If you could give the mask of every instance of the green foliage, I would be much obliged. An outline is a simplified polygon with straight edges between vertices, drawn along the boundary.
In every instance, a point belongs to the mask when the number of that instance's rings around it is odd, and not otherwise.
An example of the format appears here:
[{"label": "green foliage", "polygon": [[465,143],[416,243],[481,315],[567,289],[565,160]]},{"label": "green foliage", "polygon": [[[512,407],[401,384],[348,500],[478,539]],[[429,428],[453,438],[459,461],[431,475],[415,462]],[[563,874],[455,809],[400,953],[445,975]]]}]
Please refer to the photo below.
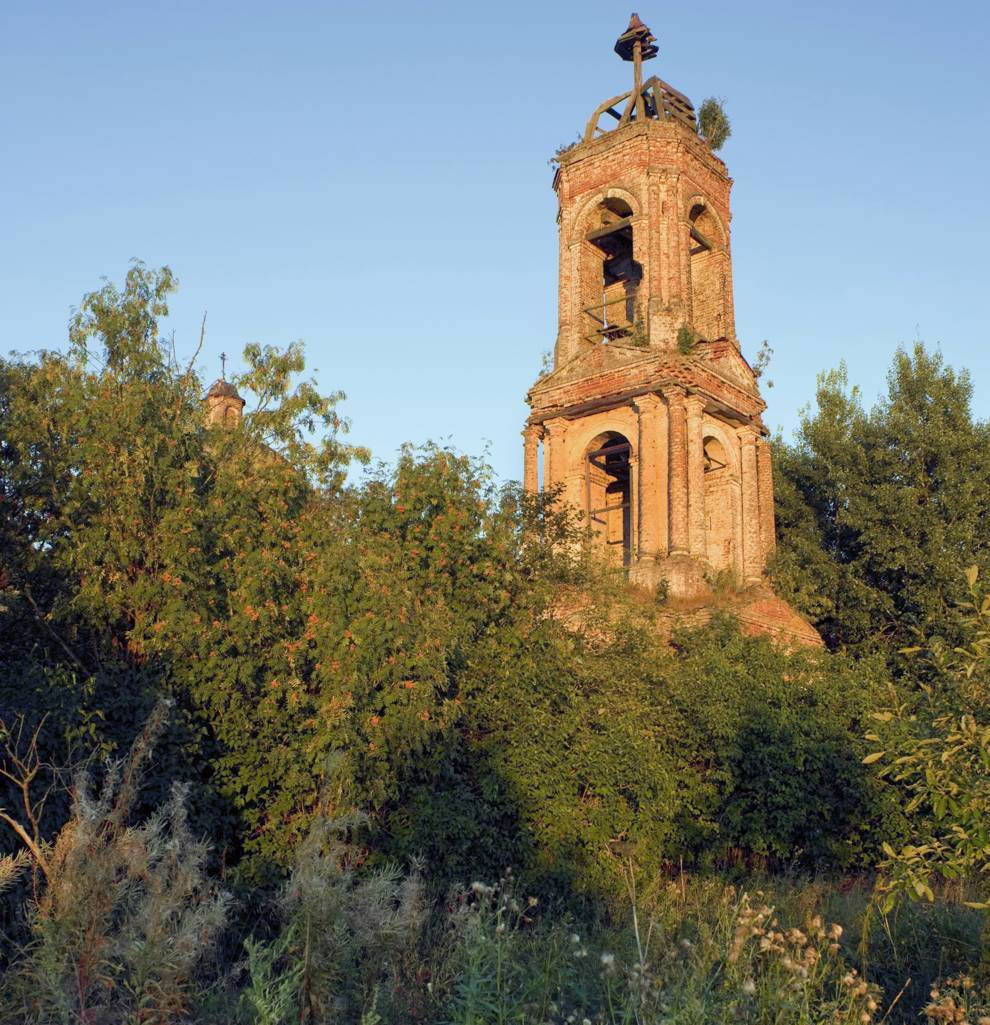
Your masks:
[{"label": "green foliage", "polygon": [[[639,893],[631,857],[622,876],[629,893],[621,917],[632,915],[629,927],[543,912],[536,897],[522,897],[510,871],[494,887],[478,882],[450,894],[428,924],[429,906],[417,868],[407,875],[364,866],[364,822],[318,820],[299,850],[290,878],[270,905],[259,893],[249,897],[257,932],[244,940],[245,962],[238,962],[234,937],[227,937],[226,965],[203,958],[221,936],[228,900],[204,873],[204,847],[189,836],[178,802],[140,827],[127,824],[141,766],[150,763],[152,744],[163,723],[160,711],[145,730],[122,774],[113,770],[98,802],[81,785],[77,814],[50,851],[46,884],[34,915],[36,938],[0,979],[0,1010],[8,1022],[128,1021],[331,1025],[390,1025],[588,1020],[611,1024],[718,1021],[831,1023],[882,1021],[912,1022],[934,969],[959,971],[979,953],[978,937],[948,904],[912,911],[867,934],[863,916],[868,894],[819,882],[769,881],[758,891],[742,895],[719,879],[657,876]],[[954,1001],[981,1008],[982,995],[965,980],[948,981]],[[878,988],[866,971],[875,963],[885,986]],[[275,913],[277,928],[266,927],[265,905]],[[836,914],[843,927],[826,924],[823,914]]]},{"label": "green foliage", "polygon": [[562,923],[545,922],[532,929],[532,908],[514,898],[511,889],[478,886],[458,904],[454,919],[459,942],[455,948],[456,979],[444,1020],[460,1025],[507,1022],[531,1025],[548,1021],[687,1025],[698,1022],[741,1021],[761,1025],[785,1021],[801,1025],[869,1023],[878,1019],[880,993],[844,963],[837,940],[842,930],[810,915],[803,928],[786,924],[759,895],[752,897],[716,883],[695,885],[682,897],[674,886],[648,904],[633,903],[632,928],[608,935],[585,936]]},{"label": "green foliage", "polygon": [[[659,636],[656,605],[579,558],[579,526],[540,499],[497,484],[485,463],[430,444],[347,486],[346,467],[365,453],[346,444],[338,394],[323,395],[306,379],[301,348],[248,347],[237,385],[251,400],[242,423],[217,429],[204,424],[203,381],[159,337],[173,275],[134,265],[123,284],[88,295],[71,325],[69,352],[0,362],[0,642],[6,655],[0,702],[21,736],[43,738],[39,772],[21,798],[16,771],[3,778],[0,807],[10,828],[16,801],[35,822],[2,840],[13,854],[27,835],[45,864],[31,942],[6,985],[11,1007],[40,1021],[130,1014],[138,1002],[162,1022],[193,1013],[226,1021],[541,1021],[587,1013],[609,1022],[670,1020],[839,1021],[870,1010],[871,990],[841,980],[839,953],[828,949],[794,981],[795,943],[758,906],[722,889],[708,891],[709,911],[654,904],[656,945],[647,959],[642,931],[622,934],[592,973],[562,923],[541,925],[505,884],[452,897],[452,919],[430,927],[418,869],[401,876],[393,866],[422,856],[438,886],[457,878],[494,878],[512,863],[530,892],[581,908],[617,908],[630,884],[656,886],[677,869],[871,866],[885,840],[893,878],[906,864],[921,881],[981,867],[988,746],[983,702],[989,607],[975,591],[968,608],[957,608],[959,553],[980,560],[987,546],[987,428],[970,417],[968,382],[921,349],[896,359],[887,398],[867,413],[841,372],[821,379],[817,409],[779,459],[780,585],[844,654],[782,650],[722,619],[668,641]],[[127,747],[163,694],[174,704],[142,796],[130,769],[95,798],[86,786],[37,802],[59,770]],[[272,927],[228,939],[244,971],[204,967],[228,908],[212,881],[202,832],[214,838],[229,878],[274,914]],[[897,706],[874,734],[900,761],[881,778],[869,762],[871,715],[885,701]],[[938,624],[937,660],[890,655],[920,624]],[[16,899],[23,860],[0,855],[0,884]],[[920,680],[918,691],[888,689],[889,663]],[[739,921],[765,931],[768,947],[735,938]],[[173,777],[192,778],[193,787],[168,798]],[[697,338],[685,324],[677,343],[688,354]]]},{"label": "green foliage", "polygon": [[[863,678],[841,661],[785,654],[728,628],[712,628],[670,652],[646,610],[586,568],[565,557],[576,527],[539,500],[496,485],[485,464],[434,446],[404,451],[393,468],[375,467],[358,487],[341,487],[342,468],[355,453],[339,439],[346,425],[311,384],[290,384],[303,370],[301,350],[249,347],[239,387],[257,400],[241,425],[220,431],[203,426],[202,383],[159,342],[157,324],[173,279],[136,266],[121,292],[109,285],[83,302],[70,356],[7,364],[1,480],[20,530],[3,535],[13,566],[0,626],[22,653],[9,684],[57,704],[53,726],[82,735],[88,748],[121,745],[162,691],[176,699],[176,724],[162,748],[161,781],[175,774],[202,779],[193,813],[223,848],[225,861],[254,878],[291,865],[313,822],[366,810],[374,858],[425,855],[440,877],[498,872],[511,860],[551,884],[614,897],[628,851],[645,874],[670,861],[762,857],[782,862],[853,864],[867,856],[886,814],[861,767]],[[566,581],[600,599],[583,635],[567,628],[553,610]]]},{"label": "green foliage", "polygon": [[[658,638],[649,607],[616,619],[619,598],[602,599],[612,619],[586,623],[585,638],[608,637],[607,645],[547,631],[536,645],[532,636],[509,654],[497,648],[477,666],[486,685],[475,705],[476,752],[462,761],[480,793],[509,795],[519,825],[495,818],[493,824],[516,838],[506,853],[529,864],[534,878],[571,890],[615,897],[628,859],[646,877],[681,858],[690,863],[765,858],[775,863],[844,864],[869,863],[882,837],[896,833],[900,813],[860,761],[867,749],[857,733],[866,729],[872,668],[809,652],[785,653],[763,639],[744,638],[730,621],[679,637],[674,653]],[[475,867],[490,867],[476,857]],[[464,829],[471,837],[478,824]]]},{"label": "green foliage", "polygon": [[[762,343],[752,364],[752,369],[755,377],[759,380],[764,376],[770,364],[774,351],[766,339]],[[769,388],[773,387],[773,381],[767,381],[765,385]]]},{"label": "green foliage", "polygon": [[[885,858],[880,867],[890,876],[884,882],[885,906],[891,908],[900,896],[933,900],[933,887],[941,880],[974,877],[985,881],[990,870],[990,637],[990,596],[974,565],[966,574],[970,600],[961,605],[966,643],[951,649],[937,637],[926,656],[933,673],[916,698],[874,713],[877,726],[867,739],[885,747],[869,754],[864,762],[881,766],[881,774],[894,782],[903,792],[912,827],[908,842],[896,847],[884,842]],[[980,906],[990,909],[984,883]]]},{"label": "green foliage", "polygon": [[627,344],[640,348],[644,348],[649,346],[649,336],[645,322],[641,314],[637,314],[631,333],[627,340]]},{"label": "green foliage", "polygon": [[678,330],[676,338],[678,350],[682,355],[689,355],[693,350],[698,338],[696,332],[687,325],[682,325]]},{"label": "green foliage", "polygon": [[712,151],[718,152],[732,134],[731,123],[724,109],[723,100],[711,97],[702,102],[698,112],[698,129],[701,136],[706,142]]},{"label": "green foliage", "polygon": [[794,446],[778,443],[775,479],[780,546],[773,574],[780,593],[811,618],[831,649],[884,652],[898,671],[911,670],[895,652],[913,642],[915,628],[940,633],[953,644],[962,628],[956,604],[965,597],[958,570],[960,564],[984,561],[990,552],[990,427],[973,418],[970,406],[972,389],[967,373],[957,373],[919,344],[911,353],[899,351],[889,374],[886,395],[867,411],[856,388],[849,387],[844,367],[820,376],[815,409],[804,412]]},{"label": "green foliage", "polygon": [[255,1025],[286,1025],[299,1021],[299,996],[305,960],[294,956],[296,939],[290,931],[286,930],[274,940],[268,943],[250,936],[245,939],[244,946],[247,957],[247,980],[238,998],[237,1008],[240,1018]]},{"label": "green foliage", "polygon": [[916,1023],[928,1000],[930,989],[945,977],[970,970],[981,961],[982,929],[981,914],[960,903],[965,890],[939,894],[937,902],[907,902],[886,913],[878,910],[872,876],[866,875],[857,879],[820,879],[810,883],[799,879],[792,882],[767,881],[780,908],[793,914],[796,908],[817,905],[828,918],[844,925],[842,943],[845,956],[860,969],[861,974],[878,984],[885,995],[881,1006],[891,1006],[890,1022]]}]

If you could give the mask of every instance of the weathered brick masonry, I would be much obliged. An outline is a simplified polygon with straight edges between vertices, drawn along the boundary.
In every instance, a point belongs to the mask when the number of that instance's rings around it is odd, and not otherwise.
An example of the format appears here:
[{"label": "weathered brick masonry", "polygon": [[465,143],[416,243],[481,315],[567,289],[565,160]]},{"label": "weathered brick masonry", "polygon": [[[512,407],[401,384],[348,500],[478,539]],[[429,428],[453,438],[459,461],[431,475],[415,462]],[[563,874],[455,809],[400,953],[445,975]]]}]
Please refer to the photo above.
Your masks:
[{"label": "weathered brick masonry", "polygon": [[559,153],[554,185],[559,201],[559,324],[552,371],[537,380],[527,397],[532,411],[524,431],[524,485],[530,490],[562,486],[564,499],[586,515],[591,539],[609,558],[626,565],[631,581],[654,589],[664,583],[674,602],[695,607],[711,599],[713,582],[734,584],[740,595],[734,604],[744,626],[803,643],[821,643],[815,631],[774,595],[765,581],[766,564],[775,547],[771,455],[756,376],[743,356],[735,333],[729,229],[731,180],[726,167],[699,135],[690,100],[656,77],[642,81],[641,63],[657,53],[652,35],[635,15],[615,50],[635,67],[633,89],[600,105],[579,143]]}]

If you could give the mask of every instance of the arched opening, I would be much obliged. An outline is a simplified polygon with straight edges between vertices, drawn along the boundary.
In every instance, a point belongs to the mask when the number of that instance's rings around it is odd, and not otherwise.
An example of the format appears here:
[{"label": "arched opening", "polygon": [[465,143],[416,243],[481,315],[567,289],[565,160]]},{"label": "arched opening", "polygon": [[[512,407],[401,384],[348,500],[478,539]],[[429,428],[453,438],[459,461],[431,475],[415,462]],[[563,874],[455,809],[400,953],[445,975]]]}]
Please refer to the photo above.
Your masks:
[{"label": "arched opening", "polygon": [[609,561],[625,566],[629,565],[631,553],[631,446],[627,438],[616,432],[606,432],[596,437],[589,445],[585,455],[585,504],[592,540],[604,553]]},{"label": "arched opening", "polygon": [[722,243],[722,232],[717,220],[703,203],[693,205],[689,215],[690,227],[690,259],[692,319],[694,328],[703,339],[715,339],[724,337],[726,332],[724,304],[725,290],[724,247]]},{"label": "arched opening", "polygon": [[714,572],[733,572],[738,569],[737,504],[738,482],[728,455],[721,440],[711,434],[704,437],[704,492],[706,531],[706,557]]},{"label": "arched opening", "polygon": [[632,210],[627,202],[618,198],[606,198],[596,205],[589,215],[581,257],[581,298],[585,340],[610,342],[631,336],[635,327],[637,290],[643,276],[642,267],[634,258]]}]

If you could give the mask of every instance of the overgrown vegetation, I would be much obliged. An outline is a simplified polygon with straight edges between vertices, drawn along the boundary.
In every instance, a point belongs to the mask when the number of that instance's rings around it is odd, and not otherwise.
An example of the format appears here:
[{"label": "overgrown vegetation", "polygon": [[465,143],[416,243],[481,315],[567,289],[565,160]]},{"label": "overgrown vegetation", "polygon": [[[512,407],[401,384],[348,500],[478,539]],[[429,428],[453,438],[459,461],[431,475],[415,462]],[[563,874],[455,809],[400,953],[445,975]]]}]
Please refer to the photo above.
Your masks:
[{"label": "overgrown vegetation", "polygon": [[697,342],[698,337],[695,331],[687,325],[682,325],[678,330],[676,339],[678,351],[683,355],[689,355],[693,350]]},{"label": "overgrown vegetation", "polygon": [[[984,1000],[978,972],[985,910],[988,615],[978,571],[987,547],[988,428],[971,417],[969,382],[922,348],[897,355],[887,398],[867,413],[841,371],[825,376],[793,446],[777,443],[778,587],[820,627],[831,651],[785,651],[723,619],[663,641],[656,628],[656,607],[572,552],[579,525],[513,486],[499,486],[486,465],[436,445],[413,449],[348,485],[347,467],[367,454],[348,444],[339,400],[303,378],[302,350],[249,346],[236,385],[250,401],[242,423],[213,429],[203,422],[204,381],[159,336],[174,278],[135,264],[121,289],[110,284],[83,300],[66,351],[0,361],[0,743],[0,884],[3,1021],[36,1022],[634,1023],[721,1021],[823,1023],[915,1020],[927,1004],[932,1022]],[[600,598],[573,629],[562,607],[593,590]]]},{"label": "overgrown vegetation", "polygon": [[881,653],[897,674],[923,672],[914,659],[907,666],[900,649],[916,646],[919,630],[926,636],[941,636],[951,648],[963,638],[967,594],[964,570],[970,564],[985,565],[990,551],[990,458],[990,426],[971,415],[972,386],[967,374],[945,366],[940,356],[918,344],[910,351],[898,351],[889,374],[886,393],[867,411],[858,388],[849,385],[845,367],[820,375],[815,405],[804,411],[794,445],[775,444],[778,530],[782,544],[773,575],[780,593],[808,616],[833,650]]},{"label": "overgrown vegetation", "polygon": [[731,123],[725,111],[723,101],[713,97],[708,97],[701,105],[698,111],[698,132],[714,153],[721,149],[732,133]]}]

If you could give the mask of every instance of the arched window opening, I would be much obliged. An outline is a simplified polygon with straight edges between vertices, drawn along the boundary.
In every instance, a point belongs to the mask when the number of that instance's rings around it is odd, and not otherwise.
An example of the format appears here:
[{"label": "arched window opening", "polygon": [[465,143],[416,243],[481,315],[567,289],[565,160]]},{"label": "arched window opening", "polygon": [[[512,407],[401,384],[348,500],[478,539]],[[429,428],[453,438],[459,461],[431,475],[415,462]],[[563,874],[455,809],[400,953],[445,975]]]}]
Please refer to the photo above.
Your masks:
[{"label": "arched window opening", "polygon": [[721,230],[716,219],[704,204],[699,203],[692,207],[689,215],[690,229],[690,260],[692,317],[694,328],[703,339],[715,339],[725,337],[725,322],[724,307],[725,285],[724,251]]},{"label": "arched window opening", "polygon": [[717,438],[711,437],[704,438],[704,467],[705,473],[716,472],[727,468],[727,456],[723,445]]},{"label": "arched window opening", "polygon": [[600,202],[591,213],[582,254],[581,281],[583,315],[586,325],[585,338],[590,341],[612,342],[631,335],[635,324],[637,290],[642,278],[642,267],[634,258],[632,210],[628,203],[618,198],[607,198]]},{"label": "arched window opening", "polygon": [[595,438],[586,452],[585,469],[586,510],[593,542],[603,551],[609,561],[625,566],[629,566],[631,551],[631,446],[627,438],[615,432],[608,432]]},{"label": "arched window opening", "polygon": [[714,572],[733,572],[737,571],[738,543],[738,532],[737,528],[739,491],[738,482],[722,441],[713,436],[706,436],[703,441],[704,463],[704,493],[706,532],[706,557]]}]

